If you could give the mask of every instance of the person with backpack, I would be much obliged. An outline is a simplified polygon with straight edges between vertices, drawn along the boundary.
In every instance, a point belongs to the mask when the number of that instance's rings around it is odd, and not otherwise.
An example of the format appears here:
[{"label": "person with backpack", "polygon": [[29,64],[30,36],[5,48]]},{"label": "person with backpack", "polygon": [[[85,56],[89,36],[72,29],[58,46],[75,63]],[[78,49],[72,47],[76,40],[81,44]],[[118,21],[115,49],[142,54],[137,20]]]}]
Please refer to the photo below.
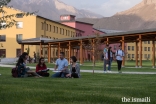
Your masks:
[{"label": "person with backpack", "polygon": [[49,77],[49,72],[48,74],[49,69],[47,69],[47,66],[46,66],[44,58],[43,57],[39,59],[39,62],[36,66],[36,73],[40,75],[41,76],[45,77]]},{"label": "person with backpack", "polygon": [[18,76],[16,77],[28,77],[30,75],[37,77],[42,77],[33,71],[29,69],[31,68],[26,67],[27,57],[28,59],[28,53],[24,52],[19,58],[17,63],[16,66]]},{"label": "person with backpack", "polygon": [[122,65],[122,61],[124,56],[124,52],[121,48],[121,45],[119,45],[119,49],[117,50],[115,54],[117,62],[118,68],[118,72],[121,73],[122,73],[121,69]]}]

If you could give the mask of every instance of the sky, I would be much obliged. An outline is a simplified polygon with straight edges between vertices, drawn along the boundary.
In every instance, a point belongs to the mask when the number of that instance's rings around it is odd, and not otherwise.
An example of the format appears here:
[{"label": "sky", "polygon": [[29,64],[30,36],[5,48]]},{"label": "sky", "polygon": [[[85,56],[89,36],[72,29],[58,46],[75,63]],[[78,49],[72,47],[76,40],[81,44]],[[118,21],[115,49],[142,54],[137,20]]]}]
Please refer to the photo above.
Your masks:
[{"label": "sky", "polygon": [[111,16],[117,13],[118,12],[120,12],[128,9],[134,6],[142,1],[143,0],[58,0],[63,2],[64,2],[64,3],[75,7],[79,9],[84,9],[89,10],[95,13],[101,14],[102,16],[107,17]]}]

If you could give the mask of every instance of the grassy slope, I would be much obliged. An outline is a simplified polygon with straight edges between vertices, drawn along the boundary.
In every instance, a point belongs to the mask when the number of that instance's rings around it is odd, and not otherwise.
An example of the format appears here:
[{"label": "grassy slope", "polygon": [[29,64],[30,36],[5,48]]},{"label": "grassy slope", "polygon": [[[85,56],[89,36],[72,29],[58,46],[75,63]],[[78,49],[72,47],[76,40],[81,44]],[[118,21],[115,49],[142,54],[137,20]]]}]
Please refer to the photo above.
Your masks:
[{"label": "grassy slope", "polygon": [[151,97],[151,103],[152,103],[156,102],[156,98],[155,100],[156,94],[156,90],[155,88],[156,84],[156,80],[155,75],[137,75],[115,74],[94,74],[94,75],[90,73],[82,73],[82,78],[78,79],[63,79],[41,78],[13,78],[11,77],[10,68],[4,68],[0,67],[0,73],[2,74],[0,77],[0,103],[3,104],[121,104],[121,98],[124,97]]}]

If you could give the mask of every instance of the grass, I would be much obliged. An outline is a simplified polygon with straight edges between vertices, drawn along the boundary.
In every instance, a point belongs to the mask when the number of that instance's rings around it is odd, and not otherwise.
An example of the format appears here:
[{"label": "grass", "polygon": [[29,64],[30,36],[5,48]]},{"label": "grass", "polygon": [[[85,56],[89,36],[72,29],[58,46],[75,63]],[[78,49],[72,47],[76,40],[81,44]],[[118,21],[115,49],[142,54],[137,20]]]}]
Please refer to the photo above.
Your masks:
[{"label": "grass", "polygon": [[[127,67],[123,68],[122,67],[122,71],[133,72],[156,72],[156,69],[153,69],[152,66],[152,62],[148,61],[143,61],[143,68],[135,68],[135,62],[133,61],[126,61],[125,66]],[[92,70],[92,63],[90,62],[85,62],[81,68],[83,70]],[[103,62],[96,62],[96,65],[94,69],[97,70],[103,70]],[[114,62],[112,64],[112,71],[117,71],[117,64],[118,63]],[[49,63],[45,64],[50,68],[54,68],[54,64],[47,64]],[[28,64],[28,66],[36,66],[36,64]]]},{"label": "grass", "polygon": [[[94,74],[94,75],[90,73],[82,73],[82,78],[78,79],[65,79],[57,78],[59,79],[47,78],[13,78],[11,77],[10,68],[6,68],[0,67],[0,73],[2,74],[0,77],[0,103],[3,104],[121,104],[122,102],[121,98],[124,97],[128,98],[135,97],[139,98],[146,97],[150,97],[151,101],[152,104],[156,102],[155,96],[156,98],[156,88],[155,90],[156,82],[156,76],[154,75],[139,75],[117,74]],[[53,74],[52,71],[51,74]]]}]

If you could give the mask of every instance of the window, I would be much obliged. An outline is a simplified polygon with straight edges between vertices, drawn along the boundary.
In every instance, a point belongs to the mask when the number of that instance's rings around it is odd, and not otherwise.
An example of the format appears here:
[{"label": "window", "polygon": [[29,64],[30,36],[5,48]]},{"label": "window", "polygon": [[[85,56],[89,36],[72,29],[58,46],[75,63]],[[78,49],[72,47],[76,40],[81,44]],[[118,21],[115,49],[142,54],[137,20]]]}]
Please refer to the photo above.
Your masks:
[{"label": "window", "polygon": [[1,29],[5,29],[6,28],[6,24],[7,23],[4,22],[0,23],[1,27]]},{"label": "window", "polygon": [[17,22],[16,27],[18,29],[24,28],[23,27],[23,22]]},{"label": "window", "polygon": [[150,47],[148,47],[148,51],[150,51]]},{"label": "window", "polygon": [[18,13],[17,15],[16,13],[16,18],[23,18],[23,14],[22,13]]},{"label": "window", "polygon": [[134,58],[134,54],[132,54],[132,58]]},{"label": "window", "polygon": [[138,57],[139,59],[139,55],[138,53]]},{"label": "window", "polygon": [[41,22],[41,29],[44,30],[44,24],[45,23]]},{"label": "window", "polygon": [[64,29],[62,29],[62,33],[64,36]]},{"label": "window", "polygon": [[128,50],[130,50],[130,46],[128,46]]},{"label": "window", "polygon": [[48,24],[46,24],[46,29],[48,32]]},{"label": "window", "polygon": [[53,31],[55,34],[55,26],[53,26]]},{"label": "window", "polygon": [[150,44],[150,41],[148,41],[148,44]]},{"label": "window", "polygon": [[139,50],[139,45],[138,47],[138,52]]},{"label": "window", "polygon": [[0,57],[4,57],[5,59],[6,55],[6,49],[0,49]]},{"label": "window", "polygon": [[132,51],[134,51],[134,46],[132,46]]},{"label": "window", "polygon": [[21,54],[21,49],[16,49],[16,57],[19,57]]},{"label": "window", "polygon": [[45,54],[47,55],[47,50],[45,50]]},{"label": "window", "polygon": [[44,35],[41,35],[41,37],[44,37]]},{"label": "window", "polygon": [[71,32],[71,38],[72,36],[72,30]]},{"label": "window", "polygon": [[50,39],[52,38],[50,37],[49,37]]},{"label": "window", "polygon": [[66,37],[68,33],[68,30],[66,30]]},{"label": "window", "polygon": [[50,31],[51,33],[51,25],[49,25]]},{"label": "window", "polygon": [[147,51],[147,47],[144,47],[144,51]]},{"label": "window", "polygon": [[128,54],[128,58],[131,58],[131,56],[132,55]]},{"label": "window", "polygon": [[6,40],[6,35],[0,35],[0,42],[5,42]]},{"label": "window", "polygon": [[147,44],[147,41],[144,41],[144,44]]},{"label": "window", "polygon": [[68,36],[70,36],[70,31],[68,29]]},{"label": "window", "polygon": [[62,29],[60,27],[60,34],[62,34]]},{"label": "window", "polygon": [[17,42],[18,41],[22,41],[22,36],[24,35],[20,34],[17,34],[16,37]]},{"label": "window", "polygon": [[148,58],[150,59],[150,54],[148,54]]},{"label": "window", "polygon": [[58,33],[58,27],[56,27],[56,33]]},{"label": "window", "polygon": [[116,45],[114,45],[114,50],[116,50]]},{"label": "window", "polygon": [[147,54],[144,54],[144,58],[147,58]]}]

